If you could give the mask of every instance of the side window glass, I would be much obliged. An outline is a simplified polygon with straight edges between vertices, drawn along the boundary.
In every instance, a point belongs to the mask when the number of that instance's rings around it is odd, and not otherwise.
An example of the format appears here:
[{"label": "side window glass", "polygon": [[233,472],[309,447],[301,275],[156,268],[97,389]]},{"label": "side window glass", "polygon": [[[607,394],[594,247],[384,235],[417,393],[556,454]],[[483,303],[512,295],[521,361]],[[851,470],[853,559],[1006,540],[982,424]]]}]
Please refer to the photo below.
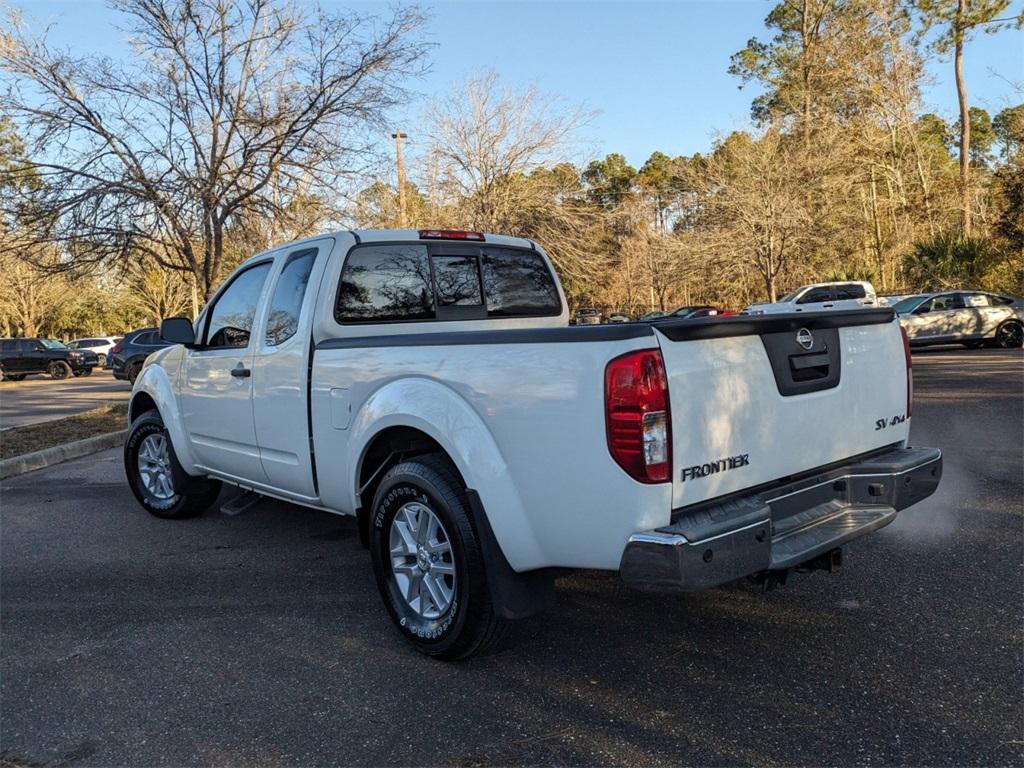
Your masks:
[{"label": "side window glass", "polygon": [[483,304],[476,256],[434,256],[432,258],[438,305],[442,307],[457,306],[479,306]]},{"label": "side window glass", "polygon": [[487,249],[483,253],[481,264],[487,304],[488,317],[557,316],[561,311],[561,303],[554,280],[542,257],[538,253],[513,249]]},{"label": "side window glass", "polygon": [[823,287],[809,290],[806,294],[797,301],[798,304],[816,303],[829,301],[831,297],[831,289]]},{"label": "side window glass", "polygon": [[863,286],[858,284],[844,284],[836,287],[836,298],[839,300],[853,300],[865,298],[866,292]]},{"label": "side window glass", "polygon": [[248,346],[256,310],[271,264],[267,262],[250,268],[236,276],[226,289],[217,299],[210,312],[205,346],[210,347],[242,348]]},{"label": "side window glass", "polygon": [[17,343],[16,341],[4,341],[2,344],[2,352],[12,352],[16,351]]},{"label": "side window glass", "polygon": [[354,248],[348,255],[343,269],[335,307],[335,319],[340,323],[430,320],[435,318],[435,311],[429,259],[426,246],[417,244],[368,246]]},{"label": "side window glass", "polygon": [[301,251],[289,255],[276,284],[268,313],[265,341],[268,346],[277,346],[295,335],[298,327],[300,313],[312,267],[318,251],[314,248]]}]

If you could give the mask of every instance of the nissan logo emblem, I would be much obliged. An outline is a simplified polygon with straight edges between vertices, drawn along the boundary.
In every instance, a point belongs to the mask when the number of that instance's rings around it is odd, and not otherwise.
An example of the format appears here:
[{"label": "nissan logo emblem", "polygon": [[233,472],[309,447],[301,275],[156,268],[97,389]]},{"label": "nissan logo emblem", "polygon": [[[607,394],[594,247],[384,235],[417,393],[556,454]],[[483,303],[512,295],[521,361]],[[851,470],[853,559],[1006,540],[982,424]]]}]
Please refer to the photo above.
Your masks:
[{"label": "nissan logo emblem", "polygon": [[810,350],[813,346],[814,342],[813,336],[809,330],[805,328],[801,328],[796,335],[796,342],[806,350]]}]

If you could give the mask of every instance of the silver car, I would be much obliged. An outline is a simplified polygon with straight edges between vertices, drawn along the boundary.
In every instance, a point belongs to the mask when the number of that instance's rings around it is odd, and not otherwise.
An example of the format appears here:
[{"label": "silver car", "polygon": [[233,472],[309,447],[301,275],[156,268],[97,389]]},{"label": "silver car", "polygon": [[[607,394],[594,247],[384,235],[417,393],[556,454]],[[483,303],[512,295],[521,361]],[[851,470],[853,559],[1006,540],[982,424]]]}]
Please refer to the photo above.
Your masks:
[{"label": "silver car", "polygon": [[978,348],[988,343],[1004,348],[1020,348],[1024,339],[1024,300],[1010,296],[977,291],[951,291],[910,296],[893,305],[912,346],[922,346],[934,344],[960,343],[970,348]]}]

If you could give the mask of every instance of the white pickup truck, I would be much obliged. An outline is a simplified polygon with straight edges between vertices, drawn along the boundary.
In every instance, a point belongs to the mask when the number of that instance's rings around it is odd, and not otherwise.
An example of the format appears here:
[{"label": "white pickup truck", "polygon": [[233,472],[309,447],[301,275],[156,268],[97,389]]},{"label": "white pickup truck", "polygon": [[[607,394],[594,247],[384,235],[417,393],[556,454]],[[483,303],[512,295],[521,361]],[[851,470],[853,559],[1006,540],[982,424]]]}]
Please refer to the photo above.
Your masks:
[{"label": "white pickup truck", "polygon": [[744,310],[746,314],[753,315],[799,312],[814,312],[826,310],[852,310],[888,305],[885,301],[878,298],[875,290],[871,283],[864,281],[844,281],[838,282],[819,283],[802,286],[773,303],[751,305]]},{"label": "white pickup truck", "polygon": [[344,231],[282,246],[245,261],[223,285],[194,324],[180,317],[165,320],[161,334],[176,344],[150,355],[133,388],[124,458],[129,485],[142,505],[158,518],[184,518],[213,505],[223,483],[316,509],[356,517],[385,605],[403,634],[423,653],[449,659],[469,656],[492,643],[508,620],[535,614],[551,603],[554,579],[566,569],[616,569],[627,583],[643,589],[700,590],[749,576],[773,585],[795,568],[835,568],[841,545],[891,522],[899,510],[932,494],[942,473],[939,450],[908,447],[912,386],[908,347],[891,309],[570,326],[566,300],[545,252],[529,239],[456,231]]}]

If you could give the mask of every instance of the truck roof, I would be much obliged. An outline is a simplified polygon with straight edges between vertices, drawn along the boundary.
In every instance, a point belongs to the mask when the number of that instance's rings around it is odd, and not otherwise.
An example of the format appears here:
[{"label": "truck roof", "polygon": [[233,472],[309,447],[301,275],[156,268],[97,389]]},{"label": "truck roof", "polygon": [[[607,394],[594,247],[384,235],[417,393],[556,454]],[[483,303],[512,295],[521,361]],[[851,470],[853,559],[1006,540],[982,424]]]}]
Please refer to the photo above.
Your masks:
[{"label": "truck roof", "polygon": [[[413,229],[358,229],[354,230],[338,230],[328,231],[297,240],[273,245],[269,248],[246,259],[243,263],[247,262],[284,247],[294,246],[333,236],[353,236],[361,243],[375,242],[418,241],[422,239],[420,235],[421,230]],[[515,247],[537,249],[536,245],[530,239],[493,233],[482,233],[486,243]],[[424,239],[424,242],[444,242],[445,238]],[[454,238],[449,242],[464,242]]]}]

